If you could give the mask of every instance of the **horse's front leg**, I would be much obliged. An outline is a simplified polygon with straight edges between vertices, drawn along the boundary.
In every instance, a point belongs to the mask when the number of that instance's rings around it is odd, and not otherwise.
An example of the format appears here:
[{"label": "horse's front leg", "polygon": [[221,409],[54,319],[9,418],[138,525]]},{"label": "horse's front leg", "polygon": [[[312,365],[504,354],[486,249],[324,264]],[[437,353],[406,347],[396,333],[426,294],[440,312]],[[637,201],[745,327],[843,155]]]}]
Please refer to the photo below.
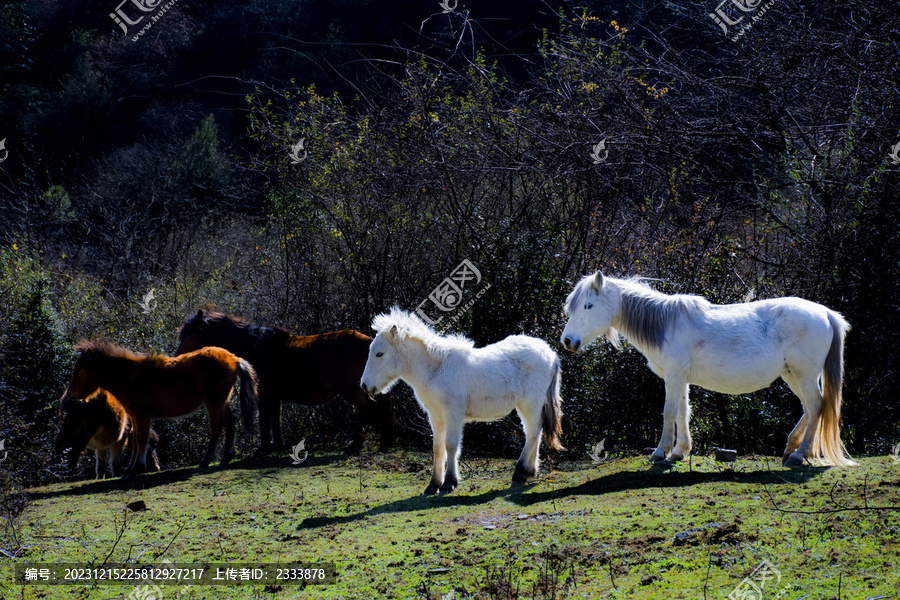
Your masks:
[{"label": "horse's front leg", "polygon": [[459,481],[458,462],[463,434],[464,418],[462,415],[454,415],[447,418],[445,422],[446,438],[445,446],[447,454],[447,468],[443,483],[440,487],[440,491],[445,493],[453,491],[457,486]]},{"label": "horse's front leg", "polygon": [[[684,416],[682,420],[686,422],[687,408],[687,384],[683,379],[668,378],[665,380],[666,394],[664,409],[664,421],[662,434],[657,448],[651,455],[650,460],[654,462],[663,461],[672,452],[672,460],[680,460],[684,455],[672,451],[675,447],[676,419],[680,414]],[[688,453],[690,449],[689,433],[687,440]]]},{"label": "horse's front leg", "polygon": [[689,385],[685,383],[682,387],[682,393],[677,399],[676,405],[677,409],[675,418],[676,430],[676,441],[675,448],[669,456],[669,460],[673,461],[679,461],[690,454],[692,447],[692,441],[690,431]]},{"label": "horse's front leg", "polygon": [[272,451],[271,433],[272,427],[272,412],[270,394],[269,390],[266,389],[265,384],[261,382],[259,385],[258,396],[258,405],[260,429],[260,438],[261,442],[259,452],[261,454],[267,453]]},{"label": "horse's front leg", "polygon": [[443,416],[429,412],[429,418],[433,432],[433,475],[431,480],[424,493],[427,495],[434,495],[442,485],[444,481],[444,465],[446,454],[446,429]]}]

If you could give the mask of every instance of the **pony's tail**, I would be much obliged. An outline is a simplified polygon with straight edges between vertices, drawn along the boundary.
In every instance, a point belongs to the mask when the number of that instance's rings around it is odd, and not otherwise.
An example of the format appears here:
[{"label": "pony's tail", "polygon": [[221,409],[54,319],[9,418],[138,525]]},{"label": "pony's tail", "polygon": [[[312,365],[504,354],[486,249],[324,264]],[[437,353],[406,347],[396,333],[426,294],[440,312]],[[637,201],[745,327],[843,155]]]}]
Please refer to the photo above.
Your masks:
[{"label": "pony's tail", "polygon": [[840,437],[840,421],[842,402],[843,356],[844,336],[851,326],[837,313],[828,311],[828,319],[833,331],[833,339],[825,361],[822,374],[823,400],[822,411],[812,451],[813,456],[823,456],[828,463],[837,466],[859,466],[850,457]]},{"label": "pony's tail", "polygon": [[239,359],[239,368],[238,372],[240,383],[240,399],[241,417],[244,427],[247,432],[252,434],[253,430],[253,422],[254,412],[258,402],[258,377],[256,372],[250,363],[243,359]]},{"label": "pony's tail", "polygon": [[554,373],[546,393],[546,398],[541,411],[541,420],[543,433],[549,446],[557,450],[565,450],[560,440],[562,434],[561,421],[562,415],[560,390],[561,384],[561,365],[559,357],[557,355],[553,367]]}]

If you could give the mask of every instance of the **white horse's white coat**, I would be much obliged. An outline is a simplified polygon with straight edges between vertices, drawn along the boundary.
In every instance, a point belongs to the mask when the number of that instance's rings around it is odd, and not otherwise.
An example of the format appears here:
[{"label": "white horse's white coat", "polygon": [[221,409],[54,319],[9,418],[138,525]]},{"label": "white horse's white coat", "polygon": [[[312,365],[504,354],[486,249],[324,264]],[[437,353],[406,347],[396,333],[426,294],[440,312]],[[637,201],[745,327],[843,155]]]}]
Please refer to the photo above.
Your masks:
[{"label": "white horse's white coat", "polygon": [[714,305],[699,296],[662,294],[646,286],[640,279],[623,280],[603,276],[599,271],[580,280],[566,301],[568,321],[561,337],[562,345],[575,352],[604,334],[614,346],[619,347],[618,331],[646,356],[650,368],[665,381],[666,393],[663,434],[650,460],[680,460],[691,451],[688,390],[690,384],[726,394],[748,393],[768,386],[781,376],[803,403],[803,416],[789,435],[783,461],[790,466],[802,464],[804,458],[819,459],[836,466],[856,465],[844,450],[839,431],[843,361],[843,339],[850,326],[839,313],[801,298],[784,298],[729,305]]},{"label": "white horse's white coat", "polygon": [[[517,463],[513,481],[522,481],[537,473],[539,466],[538,451],[543,429],[551,446],[561,449],[559,441],[561,412],[559,391],[561,375],[559,358],[545,341],[522,335],[512,336],[483,348],[474,348],[473,342],[461,336],[439,336],[413,314],[395,308],[374,318],[373,327],[377,333],[371,345],[360,387],[370,395],[386,392],[401,378],[413,388],[418,401],[428,414],[433,432],[434,467],[432,480],[425,492],[450,491],[458,484],[458,458],[461,446],[464,421],[496,421],[516,409],[522,422],[526,437],[525,446]],[[443,463],[449,458],[445,476]]]}]

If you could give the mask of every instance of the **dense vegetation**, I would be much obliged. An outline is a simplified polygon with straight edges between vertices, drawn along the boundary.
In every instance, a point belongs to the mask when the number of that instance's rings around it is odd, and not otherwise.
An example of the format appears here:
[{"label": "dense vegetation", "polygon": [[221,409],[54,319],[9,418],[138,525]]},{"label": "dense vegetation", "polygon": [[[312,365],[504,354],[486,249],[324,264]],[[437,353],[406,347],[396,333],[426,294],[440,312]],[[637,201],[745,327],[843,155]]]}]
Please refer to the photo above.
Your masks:
[{"label": "dense vegetation", "polygon": [[[130,348],[172,352],[178,324],[200,306],[207,305],[307,334],[349,326],[368,332],[372,315],[394,304],[413,310],[466,257],[492,286],[449,330],[464,332],[483,345],[520,331],[557,343],[564,297],[578,278],[599,267],[614,275],[644,274],[662,291],[701,294],[718,303],[796,294],[842,311],[854,327],[847,341],[844,437],[853,453],[879,453],[900,439],[900,410],[894,400],[900,328],[900,168],[888,155],[900,138],[900,17],[893,3],[864,0],[811,3],[778,1],[734,42],[709,17],[716,3],[673,4],[632,0],[587,4],[469,2],[446,14],[436,3],[284,0],[179,1],[135,43],[109,17],[114,1],[18,1],[0,7],[0,112],[7,157],[0,167],[0,415],[0,439],[6,439],[5,481],[35,482],[46,475],[57,404],[71,366],[70,342],[99,335]],[[565,444],[576,453],[605,437],[607,449],[627,450],[655,444],[661,426],[662,385],[632,348],[619,353],[602,344],[588,355],[564,357]],[[697,450],[713,444],[778,454],[801,408],[785,384],[739,399],[694,390]],[[161,458],[170,465],[193,463],[205,436],[201,417],[161,425]],[[313,435],[308,445],[344,441],[339,409],[292,410],[288,440]],[[521,443],[514,420],[467,429],[469,452],[517,452]],[[427,426],[408,396],[400,404],[401,443],[414,446],[427,439]],[[302,138],[304,159],[296,164],[289,153]]]}]

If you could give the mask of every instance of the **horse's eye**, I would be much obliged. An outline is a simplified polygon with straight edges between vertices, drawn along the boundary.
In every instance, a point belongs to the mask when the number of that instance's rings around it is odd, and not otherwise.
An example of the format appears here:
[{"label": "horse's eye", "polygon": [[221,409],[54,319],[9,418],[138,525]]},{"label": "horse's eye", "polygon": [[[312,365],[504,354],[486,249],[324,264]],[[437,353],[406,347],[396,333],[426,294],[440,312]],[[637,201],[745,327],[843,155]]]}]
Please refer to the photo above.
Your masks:
[{"label": "horse's eye", "polygon": [[590,304],[586,304],[585,307],[586,310],[590,310],[591,309],[593,305],[589,303]]},{"label": "horse's eye", "polygon": [[383,357],[384,352],[377,352],[376,355],[377,358]]}]

